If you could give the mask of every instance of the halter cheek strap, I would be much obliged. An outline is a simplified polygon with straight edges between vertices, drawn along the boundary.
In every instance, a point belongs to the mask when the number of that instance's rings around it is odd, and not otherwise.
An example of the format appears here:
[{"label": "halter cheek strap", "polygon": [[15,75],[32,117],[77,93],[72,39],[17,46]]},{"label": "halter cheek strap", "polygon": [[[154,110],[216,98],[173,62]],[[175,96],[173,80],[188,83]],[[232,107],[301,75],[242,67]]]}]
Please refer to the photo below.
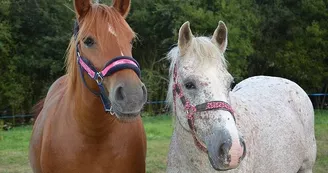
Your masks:
[{"label": "halter cheek strap", "polygon": [[195,117],[194,117],[197,112],[201,112],[215,110],[222,110],[230,112],[234,119],[235,121],[234,112],[231,106],[227,103],[223,101],[214,101],[208,102],[201,104],[195,106],[191,104],[189,100],[184,96],[182,88],[177,79],[177,68],[175,64],[173,78],[174,82],[173,89],[173,96],[175,115],[176,113],[176,101],[177,97],[181,99],[180,100],[185,109],[189,127],[194,140],[195,145],[202,151],[207,153],[207,149],[205,145],[199,141],[196,134],[196,130],[194,125]]}]

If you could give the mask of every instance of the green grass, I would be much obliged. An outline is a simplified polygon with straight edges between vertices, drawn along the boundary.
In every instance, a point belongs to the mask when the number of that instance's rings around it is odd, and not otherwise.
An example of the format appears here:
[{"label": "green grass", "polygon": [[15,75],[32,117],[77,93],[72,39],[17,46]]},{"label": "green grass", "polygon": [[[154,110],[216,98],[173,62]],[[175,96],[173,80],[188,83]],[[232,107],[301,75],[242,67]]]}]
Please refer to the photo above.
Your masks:
[{"label": "green grass", "polygon": [[11,130],[6,132],[0,130],[0,173],[30,173],[32,172],[29,166],[28,157],[27,159],[29,142],[32,126],[25,126],[27,127],[22,127],[14,128]]},{"label": "green grass", "polygon": [[160,116],[158,117],[147,117],[143,118],[144,125],[147,135],[147,156],[146,160],[147,164],[147,173],[163,173],[165,172],[166,164],[166,157],[168,152],[170,140],[173,130],[172,121],[172,117],[168,116]]},{"label": "green grass", "polygon": [[[0,173],[32,173],[28,165],[28,147],[32,126],[26,126],[24,127],[18,127],[8,131],[0,131]],[[172,125],[172,118],[169,116],[159,116],[155,117],[147,117],[143,118],[145,128],[147,135],[147,160],[146,158],[147,166],[147,173],[163,173],[165,172],[168,149],[173,128]],[[317,143],[318,147],[317,158],[314,171],[316,173],[326,173],[328,169],[328,111],[316,111],[316,121],[315,130]]]},{"label": "green grass", "polygon": [[316,173],[326,173],[328,169],[328,112],[327,110],[323,111],[324,110],[318,110],[320,111],[316,111],[315,122],[315,131],[317,146],[317,159],[315,164],[314,171]]},{"label": "green grass", "polygon": [[[28,149],[32,126],[27,126],[23,127],[19,127],[15,128],[9,131],[0,131],[0,173],[32,173],[32,172],[29,166],[28,157]],[[147,133],[147,173],[158,173],[165,172],[166,164],[166,157],[173,129],[172,124],[172,117],[168,116],[159,116],[155,117],[144,117],[143,120],[145,129]]]}]

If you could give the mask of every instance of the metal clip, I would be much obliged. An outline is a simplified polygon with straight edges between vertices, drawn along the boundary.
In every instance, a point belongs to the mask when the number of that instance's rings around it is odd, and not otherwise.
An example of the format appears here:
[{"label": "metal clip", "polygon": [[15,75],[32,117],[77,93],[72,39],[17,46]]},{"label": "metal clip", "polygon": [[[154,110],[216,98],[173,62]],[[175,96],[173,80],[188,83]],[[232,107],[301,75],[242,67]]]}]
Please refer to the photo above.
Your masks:
[{"label": "metal clip", "polygon": [[111,115],[115,115],[115,113],[112,109],[112,108],[111,106],[109,112]]},{"label": "metal clip", "polygon": [[97,72],[96,75],[97,73],[97,78],[95,79],[98,85],[102,84],[103,80],[103,76],[102,78],[101,72]]}]

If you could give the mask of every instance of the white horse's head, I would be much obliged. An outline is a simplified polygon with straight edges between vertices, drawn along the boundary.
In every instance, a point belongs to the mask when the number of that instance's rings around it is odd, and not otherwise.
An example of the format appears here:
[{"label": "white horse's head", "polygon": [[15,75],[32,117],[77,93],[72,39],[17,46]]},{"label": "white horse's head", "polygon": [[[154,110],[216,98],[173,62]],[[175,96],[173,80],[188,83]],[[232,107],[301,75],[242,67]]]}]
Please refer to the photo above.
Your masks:
[{"label": "white horse's head", "polygon": [[208,153],[209,160],[213,168],[217,170],[226,170],[236,168],[244,157],[246,152],[246,147],[242,135],[238,132],[232,109],[230,105],[229,95],[233,78],[227,70],[227,64],[224,55],[227,45],[227,28],[221,20],[211,39],[204,37],[194,37],[191,31],[189,22],[184,23],[180,28],[179,35],[178,46],[174,48],[169,52],[168,57],[171,61],[170,72],[170,82],[168,94],[168,102],[172,103],[177,119],[182,126],[193,135],[195,142],[198,148]]}]

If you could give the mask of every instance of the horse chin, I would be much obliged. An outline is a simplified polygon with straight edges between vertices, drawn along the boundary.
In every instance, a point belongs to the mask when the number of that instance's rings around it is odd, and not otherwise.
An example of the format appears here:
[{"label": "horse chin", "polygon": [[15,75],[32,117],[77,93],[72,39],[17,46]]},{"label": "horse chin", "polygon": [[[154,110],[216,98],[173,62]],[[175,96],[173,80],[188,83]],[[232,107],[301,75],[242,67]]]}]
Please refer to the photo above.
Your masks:
[{"label": "horse chin", "polygon": [[217,171],[226,171],[234,169],[235,168],[224,168],[224,166],[221,166],[215,163],[214,163],[213,159],[211,159],[210,155],[209,157],[210,163],[213,169],[215,169]]},{"label": "horse chin", "polygon": [[139,116],[141,112],[140,111],[136,112],[127,112],[129,113],[122,112],[116,109],[114,108],[116,107],[111,108],[113,109],[114,116],[121,122],[126,122],[124,123],[130,122],[134,122]]}]

